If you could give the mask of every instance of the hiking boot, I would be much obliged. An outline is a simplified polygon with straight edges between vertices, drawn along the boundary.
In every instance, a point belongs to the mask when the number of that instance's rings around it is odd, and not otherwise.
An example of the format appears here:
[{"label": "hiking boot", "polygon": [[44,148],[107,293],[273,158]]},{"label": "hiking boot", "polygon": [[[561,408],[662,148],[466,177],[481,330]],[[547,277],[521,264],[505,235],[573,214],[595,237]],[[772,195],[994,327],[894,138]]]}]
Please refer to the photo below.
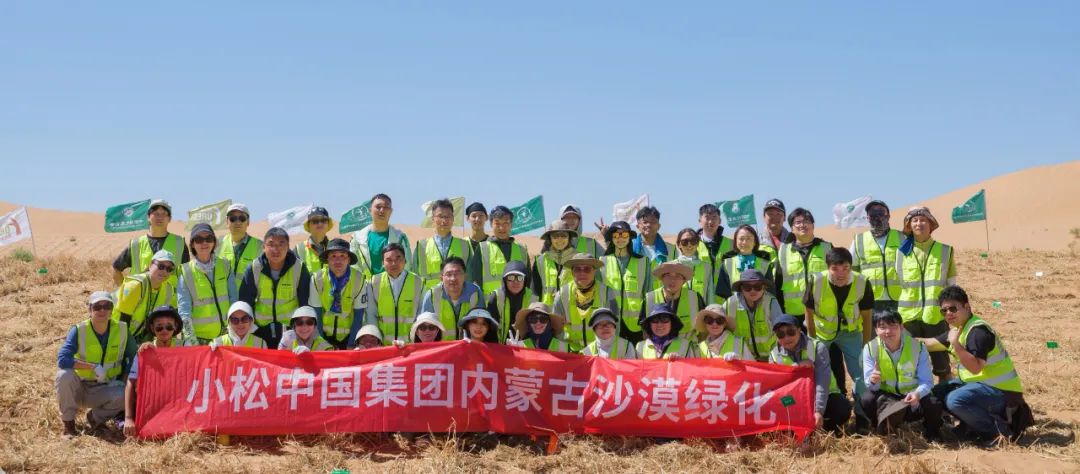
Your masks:
[{"label": "hiking boot", "polygon": [[73,439],[79,435],[77,431],[75,421],[73,420],[63,420],[63,427],[62,438],[68,440]]}]

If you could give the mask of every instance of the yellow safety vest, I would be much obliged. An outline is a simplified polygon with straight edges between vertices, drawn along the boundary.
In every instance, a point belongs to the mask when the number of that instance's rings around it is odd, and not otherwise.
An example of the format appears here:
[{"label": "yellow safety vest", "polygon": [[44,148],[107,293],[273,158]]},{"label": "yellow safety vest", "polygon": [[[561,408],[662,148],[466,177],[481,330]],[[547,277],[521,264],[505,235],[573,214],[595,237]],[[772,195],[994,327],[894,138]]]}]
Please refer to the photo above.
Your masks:
[{"label": "yellow safety vest", "polygon": [[600,258],[603,254],[604,250],[594,238],[580,235],[575,239],[574,246],[578,253],[586,253],[595,258]]},{"label": "yellow safety vest", "polygon": [[309,238],[303,242],[296,245],[294,249],[298,259],[302,261],[308,270],[309,274],[313,275],[317,272],[325,268],[326,264],[321,261],[320,252],[316,251],[313,247]]},{"label": "yellow safety vest", "polygon": [[219,239],[215,252],[218,257],[227,261],[238,288],[249,265],[257,259],[263,253],[263,242],[251,236],[246,237],[247,240],[240,255],[236,255],[234,245],[231,236],[227,235]]},{"label": "yellow safety vest", "polygon": [[992,333],[995,339],[995,346],[987,355],[986,363],[981,372],[975,373],[968,370],[959,361],[954,347],[950,346],[949,351],[952,357],[957,363],[957,372],[960,380],[966,383],[979,382],[996,388],[1000,390],[1021,393],[1023,389],[1021,382],[1012,360],[1004,346],[1003,341],[991,327],[978,316],[973,314],[965,324],[959,336],[959,343],[964,346],[971,329],[978,326],[983,326]]},{"label": "yellow safety vest", "polygon": [[717,235],[721,240],[720,244],[715,256],[710,253],[708,247],[703,240],[700,240],[697,249],[698,258],[703,261],[709,262],[712,268],[716,268],[717,259],[720,259],[726,253],[734,249],[734,242],[732,239],[722,235]]},{"label": "yellow safety vest", "polygon": [[456,340],[460,338],[458,327],[459,320],[473,308],[478,307],[483,307],[482,294],[478,291],[473,292],[471,296],[462,300],[460,306],[455,310],[449,299],[444,298],[444,289],[440,283],[430,290],[431,296],[432,307],[437,316],[449,334],[444,336],[444,340]]},{"label": "yellow safety vest", "polygon": [[504,256],[497,243],[490,240],[480,243],[482,287],[483,294],[490,294],[502,285],[502,274],[506,264],[511,261],[523,262],[528,267],[528,252],[524,246],[516,242],[511,242],[511,254],[509,260]]},{"label": "yellow safety vest", "polygon": [[724,310],[727,317],[732,319],[737,323],[733,333],[748,342],[756,360],[764,362],[768,360],[770,350],[776,343],[776,337],[772,330],[770,322],[775,315],[772,314],[772,304],[775,299],[773,295],[766,292],[755,308],[752,319],[739,294],[729,297],[724,304]]},{"label": "yellow safety vest", "polygon": [[[813,288],[812,295],[815,305],[814,320],[816,339],[822,342],[834,340],[839,331],[854,332],[862,333],[863,326],[858,303],[865,292],[867,281],[865,276],[855,273],[851,273],[853,279],[851,287],[843,304],[839,305],[829,283],[827,271],[813,275]],[[843,312],[845,319],[841,324],[838,315],[839,311]],[[829,291],[825,291],[828,286]]]},{"label": "yellow safety vest", "polygon": [[706,303],[715,300],[715,291],[716,273],[712,264],[709,260],[698,259],[691,260],[693,272],[693,276],[687,283],[693,290],[704,298]]},{"label": "yellow safety vest", "polygon": [[[77,334],[77,359],[88,363],[101,365],[106,371],[106,378],[112,380],[118,378],[122,370],[122,364],[128,340],[128,326],[122,322],[116,322],[115,331],[111,320],[106,330],[108,336],[105,349],[101,347],[100,342],[94,332],[90,318],[76,324]],[[97,377],[93,369],[76,369],[75,373],[83,380],[90,381],[96,381]]]},{"label": "yellow safety vest", "polygon": [[[417,244],[414,261],[416,266],[416,274],[422,279],[424,292],[441,283],[441,266],[444,260],[435,241],[435,237],[431,237]],[[468,264],[471,253],[471,246],[461,238],[451,237],[451,242],[448,249],[447,258],[457,256]]]},{"label": "yellow safety vest", "polygon": [[407,338],[416,315],[419,311],[423,289],[421,280],[417,275],[411,272],[405,271],[404,281],[399,293],[395,299],[389,275],[385,272],[377,274],[372,277],[372,293],[375,298],[375,306],[377,313],[374,318],[383,336],[383,343],[389,343],[394,340],[400,340],[408,342]]},{"label": "yellow safety vest", "polygon": [[[781,353],[779,343],[771,350],[769,362],[771,363],[792,366],[797,365],[793,358],[785,353]],[[808,360],[816,363],[816,352],[817,348],[814,340],[807,339],[805,346],[800,352],[800,360]],[[830,378],[829,389],[830,393],[837,394],[841,394],[835,377],[830,370],[829,377]]]},{"label": "yellow safety vest", "polygon": [[[126,276],[118,291],[118,301],[125,301],[129,296],[124,290],[127,283],[133,281],[137,282],[140,289],[135,309],[130,315],[131,319],[127,326],[131,332],[131,336],[135,338],[137,342],[147,342],[153,335],[146,331],[146,318],[154,308],[167,305],[175,308],[177,304],[177,297],[175,288],[169,279],[164,280],[157,291],[153,292],[149,275],[144,273]],[[112,313],[112,319],[119,322],[121,317],[120,308],[128,305],[116,304]]]},{"label": "yellow safety vest", "polygon": [[283,319],[287,320],[295,309],[299,308],[298,293],[300,283],[302,260],[296,258],[292,266],[283,269],[276,284],[271,278],[263,273],[263,264],[261,258],[252,263],[250,268],[256,281],[258,291],[254,308],[254,319],[257,326],[265,326]]},{"label": "yellow safety vest", "polygon": [[[318,334],[314,334],[314,339],[311,345],[307,347],[312,351],[332,351],[336,348]],[[301,341],[297,338],[292,341],[290,349],[295,349],[301,345]]]},{"label": "yellow safety vest", "polygon": [[[697,293],[690,290],[686,283],[681,288],[677,306],[674,310],[677,317],[681,320],[684,331],[690,333],[694,332],[693,325],[694,316],[701,310]],[[646,298],[645,316],[650,315],[656,305],[667,302],[663,289],[656,289],[647,293]]]},{"label": "yellow safety vest", "polygon": [[[732,285],[741,278],[741,272],[738,268],[738,263],[739,257],[735,255],[723,259],[721,263],[721,272],[727,273],[729,284]],[[754,267],[764,275],[768,275],[771,260],[755,255],[754,263]],[[716,274],[719,276],[719,272]]]},{"label": "yellow safety vest", "polygon": [[[143,236],[129,242],[129,253],[131,268],[129,274],[133,275],[146,272],[153,259],[154,252],[151,248],[148,234]],[[170,251],[176,260],[174,264],[179,271],[179,262],[182,260],[183,252],[186,246],[183,238],[175,234],[168,233],[162,246],[161,249]],[[175,271],[170,277],[174,284],[179,276]]]},{"label": "yellow safety vest", "polygon": [[[505,341],[510,327],[512,327],[516,319],[516,314],[509,312],[509,303],[504,286],[499,286],[493,293],[497,314],[491,315],[499,321],[499,341]],[[537,302],[537,298],[527,286],[523,291],[522,303],[521,308],[523,309],[527,307],[532,303]]]},{"label": "yellow safety vest", "polygon": [[[627,359],[632,359],[636,358],[636,353],[632,353],[635,346],[628,341],[616,335],[610,352],[608,358],[612,360]],[[595,334],[593,334],[593,341],[586,346],[581,353],[587,356],[599,356],[599,341],[595,339]]]},{"label": "yellow safety vest", "polygon": [[943,319],[937,299],[941,292],[947,285],[947,280],[952,254],[952,247],[935,241],[927,251],[925,263],[919,261],[914,250],[908,255],[899,252],[896,257],[896,271],[901,283],[901,290],[898,300],[898,310],[904,322],[920,320],[929,325],[940,323]]},{"label": "yellow safety vest", "polygon": [[897,273],[896,260],[901,242],[901,233],[891,228],[887,235],[884,252],[870,231],[857,235],[853,241],[853,260],[860,273],[866,277],[872,285],[875,301],[897,301],[901,292],[901,285]]},{"label": "yellow safety vest", "polygon": [[785,313],[793,315],[804,315],[805,309],[802,300],[813,274],[826,271],[828,267],[825,261],[825,256],[832,248],[831,244],[823,241],[816,245],[810,252],[805,262],[793,243],[784,243],[778,251],[779,264],[777,269],[781,272],[782,280],[782,291]]},{"label": "yellow safety vest", "polygon": [[734,335],[729,331],[725,331],[722,336],[724,339],[720,346],[720,350],[717,354],[713,354],[710,348],[707,335],[705,339],[698,343],[698,356],[701,358],[719,358],[730,352],[734,352],[741,358],[745,352],[746,346],[744,341],[740,338]]},{"label": "yellow safety vest", "polygon": [[545,252],[537,256],[535,263],[540,277],[541,293],[541,301],[549,306],[554,304],[555,294],[561,286],[573,280],[570,269],[557,265],[555,261]]},{"label": "yellow safety vest", "polygon": [[[375,232],[373,226],[369,225],[354,233],[350,246],[353,252],[357,255],[358,259],[357,264],[353,266],[367,278],[372,275],[372,262],[373,256],[371,255],[367,236],[368,232]],[[404,258],[406,259],[406,269],[410,268],[409,242],[407,236],[395,227],[389,225],[386,245],[393,243],[397,243],[403,247]],[[378,258],[381,263],[382,255],[375,255],[374,258]]]},{"label": "yellow safety vest", "polygon": [[266,349],[266,342],[261,338],[256,336],[252,333],[248,333],[240,341],[234,341],[228,333],[227,333],[218,337],[214,340],[218,346],[225,346],[248,347]]},{"label": "yellow safety vest", "polygon": [[553,352],[569,352],[567,342],[553,336],[547,348],[539,348],[535,346],[531,338],[527,338],[523,341],[523,345],[525,348],[547,350]]},{"label": "yellow safety vest", "polygon": [[912,337],[906,330],[902,334],[900,357],[894,361],[887,347],[877,337],[868,343],[870,351],[876,353],[878,364],[878,370],[880,374],[880,387],[881,391],[903,396],[918,388],[917,370],[918,356],[922,352],[923,344]]},{"label": "yellow safety vest", "polygon": [[603,271],[605,285],[616,295],[622,321],[631,332],[642,332],[638,320],[646,292],[652,289],[652,280],[651,276],[652,264],[646,257],[630,257],[625,272],[621,269],[617,257],[613,254],[605,255]]},{"label": "yellow safety vest", "polygon": [[671,341],[663,351],[658,351],[652,341],[647,337],[638,343],[636,349],[640,359],[644,360],[667,359],[674,355],[678,355],[684,358],[691,357],[695,347],[691,342],[681,337],[678,337]]},{"label": "yellow safety vest", "polygon": [[367,303],[367,297],[363,292],[363,283],[362,274],[353,267],[346,267],[349,273],[348,280],[340,295],[341,313],[331,311],[333,296],[330,270],[329,267],[316,273],[312,278],[313,286],[323,310],[321,318],[323,335],[339,344],[346,343],[354,320],[354,309],[365,308]]},{"label": "yellow safety vest", "polygon": [[224,333],[226,326],[227,313],[231,303],[228,291],[229,282],[232,276],[228,262],[223,259],[215,257],[213,280],[196,267],[194,259],[185,264],[184,279],[186,289],[191,298],[192,303],[191,312],[191,321],[195,336],[199,339],[210,340]]},{"label": "yellow safety vest", "polygon": [[563,330],[572,350],[577,351],[584,347],[595,339],[595,334],[588,328],[588,323],[596,309],[606,306],[613,296],[610,290],[603,282],[594,282],[593,300],[589,308],[582,310],[576,304],[576,293],[578,288],[575,280],[562,286],[557,294],[556,313],[560,310],[565,311],[567,320]]}]

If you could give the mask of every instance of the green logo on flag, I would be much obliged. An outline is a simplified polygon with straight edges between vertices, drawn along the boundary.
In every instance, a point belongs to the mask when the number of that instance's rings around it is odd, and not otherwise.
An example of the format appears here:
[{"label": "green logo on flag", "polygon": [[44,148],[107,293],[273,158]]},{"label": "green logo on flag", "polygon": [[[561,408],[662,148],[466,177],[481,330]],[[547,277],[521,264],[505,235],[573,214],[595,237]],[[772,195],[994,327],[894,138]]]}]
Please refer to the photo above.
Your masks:
[{"label": "green logo on flag", "polygon": [[717,202],[716,205],[721,211],[729,227],[736,227],[745,224],[756,225],[756,215],[754,207],[754,198],[752,193],[734,201],[725,201]]},{"label": "green logo on flag", "polygon": [[542,195],[536,197],[519,206],[515,207],[511,209],[514,215],[513,226],[511,230],[511,235],[514,235],[545,227],[545,218]]},{"label": "green logo on flag", "polygon": [[954,208],[952,212],[952,219],[953,223],[962,223],[967,222],[982,221],[987,219],[985,196],[985,190],[981,190],[960,206]]},{"label": "green logo on flag", "polygon": [[793,396],[789,395],[782,397],[780,400],[783,406],[785,407],[789,407],[795,404],[795,400]]},{"label": "green logo on flag", "polygon": [[370,200],[344,213],[341,218],[339,224],[339,233],[343,233],[357,231],[372,223],[372,217],[370,211],[371,202]]},{"label": "green logo on flag", "polygon": [[228,208],[232,203],[231,198],[217,203],[210,204],[188,211],[188,220],[184,229],[190,231],[196,224],[203,223],[209,224],[215,231],[224,230],[227,226],[227,221],[226,217]]},{"label": "green logo on flag", "polygon": [[148,212],[151,200],[146,200],[121,204],[106,209],[105,218],[104,230],[110,233],[136,231],[149,228]]}]

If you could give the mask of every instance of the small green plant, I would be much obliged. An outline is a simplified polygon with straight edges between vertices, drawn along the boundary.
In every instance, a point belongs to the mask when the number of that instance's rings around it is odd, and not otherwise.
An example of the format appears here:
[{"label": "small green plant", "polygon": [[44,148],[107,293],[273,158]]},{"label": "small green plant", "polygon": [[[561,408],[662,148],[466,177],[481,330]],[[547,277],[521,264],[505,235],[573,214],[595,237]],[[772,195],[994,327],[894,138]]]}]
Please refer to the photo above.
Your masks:
[{"label": "small green plant", "polygon": [[1080,245],[1080,228],[1071,228],[1070,233],[1074,239],[1068,246],[1070,250],[1071,255],[1076,256],[1077,245]]},{"label": "small green plant", "polygon": [[32,253],[28,250],[24,249],[15,249],[11,254],[11,258],[20,261],[28,263],[32,261],[34,257]]}]

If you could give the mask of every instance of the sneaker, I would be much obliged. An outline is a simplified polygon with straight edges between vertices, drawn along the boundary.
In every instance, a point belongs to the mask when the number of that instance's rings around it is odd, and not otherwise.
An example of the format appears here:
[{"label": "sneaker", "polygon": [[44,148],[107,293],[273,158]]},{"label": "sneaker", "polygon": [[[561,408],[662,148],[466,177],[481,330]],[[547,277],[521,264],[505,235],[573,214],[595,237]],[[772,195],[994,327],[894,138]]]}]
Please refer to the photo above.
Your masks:
[{"label": "sneaker", "polygon": [[71,440],[78,436],[79,434],[76,428],[75,420],[70,420],[68,421],[63,421],[63,427],[62,438],[66,440]]}]

